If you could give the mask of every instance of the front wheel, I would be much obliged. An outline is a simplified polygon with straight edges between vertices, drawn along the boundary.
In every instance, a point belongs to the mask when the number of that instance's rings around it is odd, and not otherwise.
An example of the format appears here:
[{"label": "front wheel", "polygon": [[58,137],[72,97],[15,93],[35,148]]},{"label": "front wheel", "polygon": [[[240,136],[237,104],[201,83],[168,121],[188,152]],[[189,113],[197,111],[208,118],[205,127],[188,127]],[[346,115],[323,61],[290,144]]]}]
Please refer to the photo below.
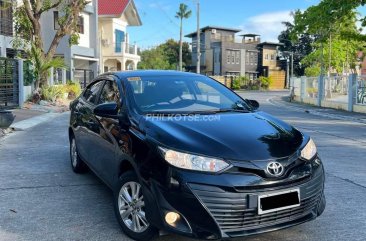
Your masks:
[{"label": "front wheel", "polygon": [[130,171],[122,175],[120,179],[118,187],[115,191],[114,196],[114,207],[116,216],[119,223],[122,229],[126,235],[135,240],[142,241],[146,241],[151,240],[157,236],[158,230],[148,222],[146,217],[145,208],[144,197],[142,192],[142,188],[135,173]]}]

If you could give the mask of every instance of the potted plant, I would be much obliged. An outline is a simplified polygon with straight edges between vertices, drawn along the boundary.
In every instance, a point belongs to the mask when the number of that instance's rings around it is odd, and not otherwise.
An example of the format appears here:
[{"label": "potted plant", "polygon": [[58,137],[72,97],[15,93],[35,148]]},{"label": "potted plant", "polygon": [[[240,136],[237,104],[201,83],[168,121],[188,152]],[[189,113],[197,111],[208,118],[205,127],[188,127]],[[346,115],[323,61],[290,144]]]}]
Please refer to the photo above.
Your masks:
[{"label": "potted plant", "polygon": [[15,118],[15,116],[11,111],[1,110],[0,111],[0,128],[5,129],[10,127],[10,126],[13,122]]}]

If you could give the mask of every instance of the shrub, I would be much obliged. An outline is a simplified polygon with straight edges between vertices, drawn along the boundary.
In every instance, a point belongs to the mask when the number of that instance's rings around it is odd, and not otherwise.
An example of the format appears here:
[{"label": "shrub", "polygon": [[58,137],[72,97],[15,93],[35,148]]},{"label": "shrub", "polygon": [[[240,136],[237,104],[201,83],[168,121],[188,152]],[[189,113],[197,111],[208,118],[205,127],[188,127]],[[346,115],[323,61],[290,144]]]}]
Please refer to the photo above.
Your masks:
[{"label": "shrub", "polygon": [[66,85],[66,91],[68,94],[68,98],[70,99],[74,99],[81,94],[82,90],[81,91],[81,86],[79,82],[72,81],[68,81]]},{"label": "shrub", "polygon": [[48,101],[55,102],[57,98],[61,98],[65,92],[65,89],[63,85],[53,85],[55,86],[51,86],[43,87],[41,91],[41,95],[42,99]]},{"label": "shrub", "polygon": [[232,85],[232,89],[237,90],[239,90],[241,87],[240,82],[240,78],[239,77],[235,77],[233,80]]},{"label": "shrub", "polygon": [[271,76],[267,77],[262,76],[260,77],[259,78],[261,87],[265,89],[268,89],[269,87],[272,83],[273,82]]}]

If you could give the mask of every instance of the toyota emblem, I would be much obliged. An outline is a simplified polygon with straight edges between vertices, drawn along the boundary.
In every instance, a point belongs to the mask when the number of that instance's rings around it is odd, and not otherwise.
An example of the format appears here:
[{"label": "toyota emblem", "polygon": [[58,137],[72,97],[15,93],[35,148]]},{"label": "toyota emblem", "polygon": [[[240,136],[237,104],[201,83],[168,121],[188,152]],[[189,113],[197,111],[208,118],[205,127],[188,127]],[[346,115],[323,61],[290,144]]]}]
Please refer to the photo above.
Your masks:
[{"label": "toyota emblem", "polygon": [[272,161],[273,162],[268,163],[267,168],[267,172],[272,176],[278,177],[282,175],[284,171],[284,168],[282,164],[278,162]]}]

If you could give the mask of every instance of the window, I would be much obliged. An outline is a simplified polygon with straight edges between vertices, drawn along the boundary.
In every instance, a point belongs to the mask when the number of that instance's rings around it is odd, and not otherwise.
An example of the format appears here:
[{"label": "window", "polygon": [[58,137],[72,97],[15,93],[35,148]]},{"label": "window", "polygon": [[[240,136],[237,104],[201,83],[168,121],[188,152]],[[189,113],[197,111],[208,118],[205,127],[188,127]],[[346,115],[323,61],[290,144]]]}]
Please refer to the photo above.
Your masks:
[{"label": "window", "polygon": [[118,103],[119,101],[120,96],[119,93],[118,88],[115,82],[111,81],[106,81],[99,98],[98,104],[108,103],[109,102],[114,102]]},{"label": "window", "polygon": [[268,60],[269,58],[269,54],[265,54],[265,59]]},{"label": "window", "polygon": [[78,33],[83,34],[84,34],[84,18],[83,16],[79,16],[78,19],[77,27],[78,31]]},{"label": "window", "polygon": [[230,61],[231,57],[230,57],[231,55],[231,51],[227,50],[227,64],[230,64]]},{"label": "window", "polygon": [[84,93],[83,96],[85,99],[87,101],[94,104],[98,95],[99,92],[103,85],[104,81],[101,81],[97,82],[87,88]]},{"label": "window", "polygon": [[115,51],[116,53],[120,53],[122,50],[122,44],[125,40],[125,35],[123,31],[119,30],[116,29],[115,32],[115,42],[116,46],[115,47]]},{"label": "window", "polygon": [[58,30],[60,27],[58,21],[59,17],[59,13],[58,11],[54,11],[53,14],[54,26],[54,30]]},{"label": "window", "polygon": [[235,51],[231,51],[231,63],[234,64],[235,64]]},{"label": "window", "polygon": [[248,51],[246,54],[246,65],[249,65],[250,60],[250,56]]},{"label": "window", "polygon": [[240,62],[240,51],[236,51],[236,64],[239,64]]},{"label": "window", "polygon": [[275,54],[271,54],[271,60],[274,60],[275,58]]},{"label": "window", "polygon": [[11,1],[2,1],[0,0],[0,35],[11,36],[13,36],[13,9]]}]

